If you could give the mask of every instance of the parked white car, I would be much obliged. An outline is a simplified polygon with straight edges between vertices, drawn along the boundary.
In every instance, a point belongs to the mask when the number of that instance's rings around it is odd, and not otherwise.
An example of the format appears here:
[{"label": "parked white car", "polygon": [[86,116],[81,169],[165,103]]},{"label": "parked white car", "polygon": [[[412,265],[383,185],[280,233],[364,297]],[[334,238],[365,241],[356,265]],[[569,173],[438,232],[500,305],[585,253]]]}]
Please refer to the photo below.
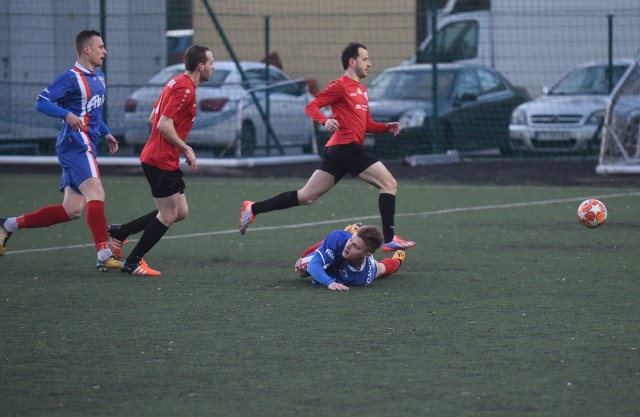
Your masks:
[{"label": "parked white car", "polygon": [[[215,61],[211,79],[197,88],[198,112],[192,129],[186,141],[191,145],[198,145],[213,149],[218,155],[252,156],[258,154],[278,154],[287,147],[299,147],[305,152],[312,152],[314,141],[313,122],[304,112],[310,97],[305,79],[292,80],[277,67],[258,62],[240,62],[247,79],[245,83],[235,64],[229,61]],[[147,141],[151,128],[149,120],[153,105],[165,84],[174,77],[184,72],[184,64],[175,64],[167,67],[152,77],[145,86],[134,92],[125,104],[125,141],[139,151]],[[276,138],[267,135],[268,128],[253,98],[258,100],[263,111],[267,115]]]},{"label": "parked white car", "polygon": [[511,146],[514,151],[576,153],[597,153],[600,147],[600,133],[609,94],[632,63],[631,59],[618,59],[613,62],[612,81],[610,86],[608,62],[592,62],[580,65],[565,74],[549,88],[543,88],[543,95],[519,106],[513,111],[509,128]]}]

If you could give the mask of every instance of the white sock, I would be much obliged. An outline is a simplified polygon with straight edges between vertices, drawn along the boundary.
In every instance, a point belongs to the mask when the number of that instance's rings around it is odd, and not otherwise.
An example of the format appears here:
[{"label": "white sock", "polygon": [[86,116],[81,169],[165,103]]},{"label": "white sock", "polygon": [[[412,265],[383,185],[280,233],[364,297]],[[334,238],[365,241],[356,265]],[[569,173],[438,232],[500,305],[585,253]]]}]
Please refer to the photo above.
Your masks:
[{"label": "white sock", "polygon": [[3,226],[8,232],[12,233],[18,230],[17,219],[16,217],[10,217],[12,218],[7,218]]},{"label": "white sock", "polygon": [[98,251],[98,259],[101,261],[103,261],[112,256],[112,253],[110,249],[105,249]]}]

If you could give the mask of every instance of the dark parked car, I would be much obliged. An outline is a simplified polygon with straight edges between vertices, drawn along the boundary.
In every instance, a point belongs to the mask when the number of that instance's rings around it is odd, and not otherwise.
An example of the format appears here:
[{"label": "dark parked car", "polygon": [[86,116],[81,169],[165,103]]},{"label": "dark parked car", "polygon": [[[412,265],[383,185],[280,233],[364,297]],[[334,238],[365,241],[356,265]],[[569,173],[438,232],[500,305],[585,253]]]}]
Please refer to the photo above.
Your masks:
[{"label": "dark parked car", "polygon": [[[530,98],[526,90],[514,86],[495,70],[483,66],[462,64],[439,64],[437,68],[437,86],[438,94],[437,127],[435,138],[432,130],[433,104],[433,69],[431,64],[401,65],[386,69],[376,76],[368,85],[369,105],[373,120],[380,122],[399,121],[403,130],[397,138],[387,134],[368,135],[364,146],[372,148],[379,157],[400,156],[409,154],[441,152],[454,149],[462,152],[497,148],[503,153],[510,153],[508,124],[513,109]],[[319,137],[326,137],[328,132],[319,127]]]}]

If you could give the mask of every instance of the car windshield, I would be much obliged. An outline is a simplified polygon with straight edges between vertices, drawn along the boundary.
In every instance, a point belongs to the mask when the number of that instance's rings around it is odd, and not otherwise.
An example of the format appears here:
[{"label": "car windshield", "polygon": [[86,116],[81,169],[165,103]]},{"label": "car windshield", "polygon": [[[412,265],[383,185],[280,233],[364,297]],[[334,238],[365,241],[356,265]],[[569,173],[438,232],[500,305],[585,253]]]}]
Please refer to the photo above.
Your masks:
[{"label": "car windshield", "polygon": [[[432,71],[408,71],[402,71],[384,72],[378,75],[370,84],[367,88],[370,100],[409,99],[429,100],[433,97],[432,84]],[[440,97],[449,97],[455,74],[454,72],[447,72],[443,71],[438,73],[438,91]]]},{"label": "car windshield", "polygon": [[548,95],[608,95],[611,90],[618,82],[628,67],[627,65],[615,65],[613,68],[613,83],[610,89],[608,83],[609,66],[600,66],[580,68],[572,72],[550,91]]},{"label": "car windshield", "polygon": [[[166,68],[155,75],[148,81],[147,85],[158,86],[163,86],[169,81],[173,78],[180,74],[181,74],[185,71],[177,66],[173,68]],[[226,70],[217,70],[216,68],[213,72],[210,80],[200,85],[210,87],[217,86],[221,85],[228,75],[230,71]]]}]

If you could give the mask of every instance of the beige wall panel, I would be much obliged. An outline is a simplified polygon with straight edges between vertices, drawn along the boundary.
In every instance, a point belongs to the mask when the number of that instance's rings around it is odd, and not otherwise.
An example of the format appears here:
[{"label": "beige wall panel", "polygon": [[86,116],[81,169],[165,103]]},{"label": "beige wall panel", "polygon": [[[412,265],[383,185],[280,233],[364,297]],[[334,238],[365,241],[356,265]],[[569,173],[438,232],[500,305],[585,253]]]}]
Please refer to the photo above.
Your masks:
[{"label": "beige wall panel", "polygon": [[[392,10],[388,0],[364,0],[352,1],[347,8],[344,1],[332,0],[313,1],[307,0],[208,0],[239,60],[262,60],[265,55],[265,16],[270,15],[270,51],[278,53],[285,71],[294,78],[316,79],[320,89],[329,82],[342,75],[343,71],[340,61],[340,54],[347,42],[356,41],[366,45],[373,65],[369,79],[376,75],[381,69],[398,64],[415,52],[415,0],[394,0]],[[201,0],[194,0],[194,42],[204,44],[212,48],[217,60],[231,59]]]}]

